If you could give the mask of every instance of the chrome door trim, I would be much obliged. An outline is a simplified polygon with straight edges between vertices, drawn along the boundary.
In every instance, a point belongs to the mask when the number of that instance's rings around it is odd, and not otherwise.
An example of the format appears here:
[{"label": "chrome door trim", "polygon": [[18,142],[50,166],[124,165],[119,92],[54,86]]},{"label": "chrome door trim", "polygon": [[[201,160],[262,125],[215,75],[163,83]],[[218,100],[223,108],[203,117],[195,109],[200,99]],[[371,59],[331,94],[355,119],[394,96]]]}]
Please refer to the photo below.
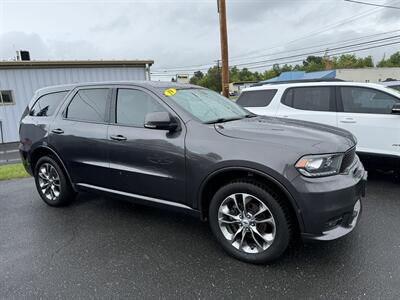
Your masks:
[{"label": "chrome door trim", "polygon": [[165,200],[146,196],[131,193],[115,190],[97,186],[83,183],[78,183],[75,185],[85,187],[91,189],[98,190],[106,192],[120,195],[139,199],[157,203],[165,205],[177,207],[189,210],[194,210],[188,206],[183,204]]}]

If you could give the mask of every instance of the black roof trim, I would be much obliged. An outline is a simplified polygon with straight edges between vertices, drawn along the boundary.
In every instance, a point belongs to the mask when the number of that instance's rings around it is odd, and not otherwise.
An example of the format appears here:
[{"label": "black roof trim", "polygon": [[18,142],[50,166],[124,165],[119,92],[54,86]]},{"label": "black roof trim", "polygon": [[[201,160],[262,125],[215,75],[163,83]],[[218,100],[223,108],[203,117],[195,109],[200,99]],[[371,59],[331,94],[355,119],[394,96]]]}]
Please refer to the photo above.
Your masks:
[{"label": "black roof trim", "polygon": [[322,78],[320,79],[310,79],[292,80],[281,81],[267,82],[260,82],[252,85],[252,87],[267,85],[281,84],[296,83],[324,82],[344,82],[345,80],[334,78]]}]

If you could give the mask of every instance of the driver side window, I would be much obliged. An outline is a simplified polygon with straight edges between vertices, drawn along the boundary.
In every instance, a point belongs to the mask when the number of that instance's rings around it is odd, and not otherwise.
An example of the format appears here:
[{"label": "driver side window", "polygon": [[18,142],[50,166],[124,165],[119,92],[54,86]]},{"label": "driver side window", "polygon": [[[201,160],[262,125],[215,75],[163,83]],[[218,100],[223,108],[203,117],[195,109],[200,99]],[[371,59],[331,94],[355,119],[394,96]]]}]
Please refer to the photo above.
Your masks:
[{"label": "driver side window", "polygon": [[341,95],[343,107],[344,112],[360,113],[377,114],[391,114],[392,108],[395,103],[399,103],[400,100],[390,95],[380,91],[368,88],[358,87],[341,87]]},{"label": "driver side window", "polygon": [[116,108],[116,123],[120,124],[133,126],[138,127],[144,127],[145,118],[148,113],[157,112],[166,112],[163,106],[154,99],[149,95],[143,91],[131,89],[118,89]]}]

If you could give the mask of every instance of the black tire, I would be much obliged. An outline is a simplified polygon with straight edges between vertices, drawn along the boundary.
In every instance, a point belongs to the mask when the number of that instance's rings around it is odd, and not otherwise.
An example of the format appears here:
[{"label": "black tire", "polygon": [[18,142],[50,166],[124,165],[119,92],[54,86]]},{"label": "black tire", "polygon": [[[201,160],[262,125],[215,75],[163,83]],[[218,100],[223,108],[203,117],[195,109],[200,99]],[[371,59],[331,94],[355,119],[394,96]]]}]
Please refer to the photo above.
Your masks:
[{"label": "black tire", "polygon": [[[45,156],[40,158],[36,164],[34,176],[37,190],[43,201],[47,204],[54,207],[65,206],[71,203],[75,198],[76,194],[72,188],[70,183],[65,173],[55,158],[49,156]],[[59,178],[58,182],[56,183],[60,186],[56,188],[59,192],[58,196],[54,196],[54,199],[48,199],[42,189],[40,185],[40,177],[39,173],[41,168],[49,165],[54,168]]]},{"label": "black tire", "polygon": [[[262,264],[271,263],[282,255],[287,248],[291,240],[292,234],[292,219],[286,205],[279,196],[266,186],[253,179],[238,179],[222,187],[216,192],[211,201],[209,208],[209,224],[214,235],[226,252],[238,259],[249,263],[258,264]],[[249,253],[235,248],[232,244],[224,235],[219,225],[218,214],[219,209],[224,200],[229,196],[238,193],[245,193],[254,196],[268,207],[270,215],[273,217],[275,224],[275,235],[272,244],[267,248],[257,253]],[[247,229],[249,233],[252,230]]]}]

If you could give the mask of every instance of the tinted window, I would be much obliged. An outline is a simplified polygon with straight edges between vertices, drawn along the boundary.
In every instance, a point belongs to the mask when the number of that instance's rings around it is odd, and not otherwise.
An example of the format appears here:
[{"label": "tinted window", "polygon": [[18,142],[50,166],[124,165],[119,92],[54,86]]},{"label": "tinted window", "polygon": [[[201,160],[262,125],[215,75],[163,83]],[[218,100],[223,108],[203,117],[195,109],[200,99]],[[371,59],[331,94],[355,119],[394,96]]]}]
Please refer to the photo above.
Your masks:
[{"label": "tinted window", "polygon": [[268,106],[271,102],[277,91],[276,89],[272,90],[267,90],[247,91],[242,93],[237,101],[238,104],[244,107],[263,107]]},{"label": "tinted window", "polygon": [[389,86],[389,87],[398,91],[400,91],[400,85],[392,85],[394,86]]},{"label": "tinted window", "polygon": [[400,100],[388,94],[373,89],[358,87],[341,87],[341,95],[343,106],[344,112],[363,113],[387,114],[391,114],[392,108],[395,103],[400,101]]},{"label": "tinted window", "polygon": [[284,98],[283,97],[282,103],[293,108],[302,110],[323,111],[334,111],[335,109],[332,95],[330,87],[302,87],[300,88],[292,88],[287,91]]},{"label": "tinted window", "polygon": [[30,113],[31,116],[52,116],[57,108],[68,92],[69,91],[65,91],[61,92],[58,92],[45,95],[39,98],[34,105],[31,110]]},{"label": "tinted window", "polygon": [[139,90],[123,89],[119,89],[117,97],[116,118],[116,122],[120,124],[125,124],[139,127],[143,127],[144,125],[145,116],[149,113],[154,112],[158,112],[167,111],[158,102],[145,92]]},{"label": "tinted window", "polygon": [[109,90],[107,89],[88,89],[86,90],[79,90],[72,100],[67,109],[66,116],[69,119],[86,121],[99,122],[104,122],[106,118],[107,105]]}]

